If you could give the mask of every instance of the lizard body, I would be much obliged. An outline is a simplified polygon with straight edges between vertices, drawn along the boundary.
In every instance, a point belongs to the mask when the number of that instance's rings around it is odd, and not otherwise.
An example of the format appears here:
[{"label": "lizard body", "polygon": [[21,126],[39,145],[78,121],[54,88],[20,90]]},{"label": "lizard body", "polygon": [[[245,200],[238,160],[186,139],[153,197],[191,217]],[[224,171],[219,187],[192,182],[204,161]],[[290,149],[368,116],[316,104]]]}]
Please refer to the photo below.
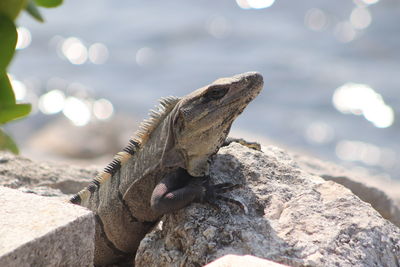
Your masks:
[{"label": "lizard body", "polygon": [[140,129],[125,148],[115,156],[112,162],[94,179],[90,185],[71,198],[70,202],[84,206],[95,212],[96,224],[95,249],[94,265],[106,265],[133,255],[144,236],[159,220],[163,214],[182,208],[194,200],[202,200],[214,190],[203,182],[209,173],[209,160],[224,143],[233,121],[260,92],[263,85],[262,76],[254,71],[227,78],[222,78],[181,98],[170,97],[161,100],[158,109],[150,113],[150,119],[143,122]]}]

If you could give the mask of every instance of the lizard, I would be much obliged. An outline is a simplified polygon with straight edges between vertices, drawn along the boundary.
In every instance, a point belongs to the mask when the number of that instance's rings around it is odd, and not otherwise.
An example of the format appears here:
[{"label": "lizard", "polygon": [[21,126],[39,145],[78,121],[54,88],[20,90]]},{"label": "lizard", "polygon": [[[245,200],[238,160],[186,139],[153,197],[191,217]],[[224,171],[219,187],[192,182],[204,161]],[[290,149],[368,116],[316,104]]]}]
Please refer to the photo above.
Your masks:
[{"label": "lizard", "polygon": [[[150,112],[150,118],[143,121],[137,132],[131,137],[127,146],[115,155],[112,161],[92,181],[89,185],[71,198],[70,203],[81,205],[93,211],[95,215],[95,248],[94,265],[101,266],[115,263],[133,257],[142,239],[158,222],[164,214],[175,211],[195,201],[203,201],[236,186],[228,183],[217,185],[209,184],[210,158],[228,141],[227,137],[234,120],[260,92],[263,86],[263,77],[258,72],[249,72],[226,78],[221,78],[181,98],[175,97],[162,98],[158,107]],[[220,195],[219,199],[228,200]]]}]

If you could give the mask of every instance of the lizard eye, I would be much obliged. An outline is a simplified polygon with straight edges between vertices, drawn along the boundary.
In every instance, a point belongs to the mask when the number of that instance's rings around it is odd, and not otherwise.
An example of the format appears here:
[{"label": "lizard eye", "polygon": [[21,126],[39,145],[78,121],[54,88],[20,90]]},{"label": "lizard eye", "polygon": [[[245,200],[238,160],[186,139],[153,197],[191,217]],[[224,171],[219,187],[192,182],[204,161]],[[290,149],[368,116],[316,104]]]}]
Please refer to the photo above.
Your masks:
[{"label": "lizard eye", "polygon": [[226,94],[229,90],[229,87],[225,86],[215,86],[210,88],[206,94],[205,93],[203,97],[208,103],[208,101],[221,99],[222,97],[226,95]]}]

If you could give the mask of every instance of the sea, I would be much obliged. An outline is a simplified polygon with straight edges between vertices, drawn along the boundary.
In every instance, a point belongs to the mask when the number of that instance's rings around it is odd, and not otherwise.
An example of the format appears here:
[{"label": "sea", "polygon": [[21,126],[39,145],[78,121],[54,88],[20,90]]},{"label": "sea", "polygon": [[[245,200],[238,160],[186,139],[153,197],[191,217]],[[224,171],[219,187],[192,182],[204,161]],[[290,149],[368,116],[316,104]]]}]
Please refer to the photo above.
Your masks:
[{"label": "sea", "polygon": [[400,1],[392,0],[316,1],[263,0],[131,1],[84,0],[80,1],[66,1],[59,7],[40,10],[46,22],[40,23],[24,13],[17,19],[19,38],[18,49],[9,71],[18,101],[32,103],[33,111],[30,117],[8,124],[5,128],[20,146],[22,154],[31,135],[45,125],[50,124],[58,117],[66,117],[75,127],[82,127],[94,120],[111,120],[119,112],[143,119],[160,97],[172,95],[182,96],[219,78],[249,71],[259,71],[264,77],[264,89],[232,126],[232,134],[245,136],[255,141],[278,144],[311,154],[319,158],[365,169],[389,179],[400,180]]}]

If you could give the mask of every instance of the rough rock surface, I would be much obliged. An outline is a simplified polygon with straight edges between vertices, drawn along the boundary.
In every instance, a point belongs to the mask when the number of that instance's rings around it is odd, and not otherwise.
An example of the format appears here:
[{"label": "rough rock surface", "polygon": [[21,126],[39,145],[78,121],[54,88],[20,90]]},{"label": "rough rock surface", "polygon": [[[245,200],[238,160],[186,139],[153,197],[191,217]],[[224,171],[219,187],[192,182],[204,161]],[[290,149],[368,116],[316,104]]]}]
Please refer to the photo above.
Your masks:
[{"label": "rough rock surface", "polygon": [[334,182],[325,180],[300,169],[295,161],[286,152],[274,147],[269,147],[263,152],[254,151],[237,144],[232,144],[226,148],[222,148],[214,160],[212,167],[212,175],[214,183],[229,182],[244,184],[243,188],[227,194],[246,204],[249,210],[248,214],[244,214],[241,210],[230,204],[219,202],[220,210],[216,210],[207,204],[193,204],[175,213],[164,216],[161,230],[155,230],[146,236],[140,246],[135,259],[136,266],[201,266],[227,254],[252,255],[292,266],[400,266],[400,229],[385,219],[367,203],[363,202],[349,190]]},{"label": "rough rock surface", "polygon": [[0,266],[88,266],[92,265],[94,252],[94,217],[93,213],[83,208],[66,203],[57,200],[20,192],[20,191],[0,186]]},{"label": "rough rock surface", "polygon": [[[373,185],[360,186],[368,190],[361,194],[351,186],[360,180],[353,179],[352,173],[347,172],[343,175],[343,168],[306,157],[292,159],[288,154],[276,148],[267,147],[265,153],[253,151],[233,143],[229,148],[223,148],[215,158],[212,175],[216,183],[226,181],[246,184],[245,188],[235,191],[229,194],[249,206],[249,214],[245,215],[234,205],[219,202],[222,211],[216,211],[207,204],[194,204],[181,211],[164,217],[163,231],[155,231],[147,236],[142,243],[137,259],[137,266],[176,266],[180,264],[191,266],[201,265],[227,254],[249,254],[294,266],[306,265],[317,266],[321,265],[360,266],[364,265],[377,266],[399,266],[399,229],[384,220],[367,204],[361,201],[347,190],[335,183],[322,180],[319,176],[339,182],[344,176],[353,182],[341,182],[364,200],[370,202],[385,217],[396,223],[396,210],[390,214],[392,200]],[[0,153],[0,184],[5,186],[40,195],[65,198],[83,188],[102,167],[79,168],[64,164],[37,162],[24,158],[5,153]]]},{"label": "rough rock surface", "polygon": [[89,183],[96,174],[99,169],[94,167],[82,168],[72,166],[64,164],[60,164],[47,162],[35,162],[29,159],[8,153],[2,152],[0,155],[0,185],[12,188],[17,188],[24,192],[33,193],[44,196],[48,196],[66,198],[66,195],[76,193]]},{"label": "rough rock surface", "polygon": [[279,264],[274,262],[256,257],[249,255],[242,256],[236,255],[226,255],[204,266],[205,267],[244,267],[242,266],[251,267],[284,267],[288,265],[285,265]]},{"label": "rough rock surface", "polygon": [[362,200],[370,204],[384,217],[400,227],[400,202],[395,200],[400,200],[400,183],[392,180],[388,180],[378,176],[373,176],[367,173],[360,173],[359,171],[346,169],[341,166],[313,158],[300,155],[293,155],[296,161],[302,170],[304,170],[313,175],[317,175],[327,180],[331,180],[344,186],[349,189]]}]

